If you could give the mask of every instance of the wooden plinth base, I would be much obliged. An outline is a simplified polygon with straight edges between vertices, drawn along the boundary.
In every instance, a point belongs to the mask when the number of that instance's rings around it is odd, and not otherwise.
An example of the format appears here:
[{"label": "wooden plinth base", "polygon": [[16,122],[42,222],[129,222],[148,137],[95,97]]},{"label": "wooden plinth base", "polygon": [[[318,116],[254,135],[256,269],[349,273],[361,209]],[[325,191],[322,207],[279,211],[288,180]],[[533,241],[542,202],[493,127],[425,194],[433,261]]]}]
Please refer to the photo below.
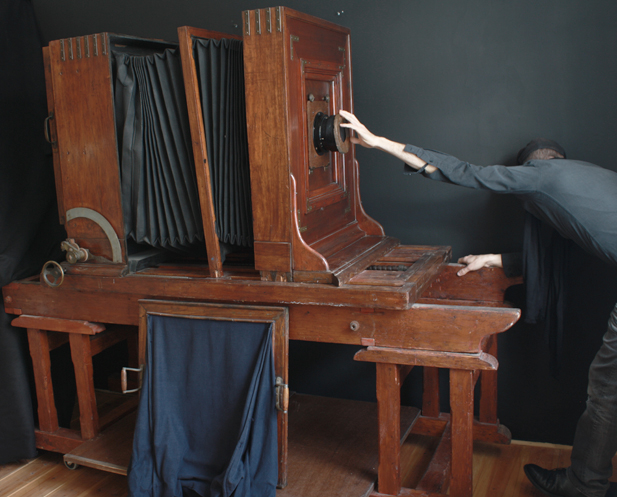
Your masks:
[{"label": "wooden plinth base", "polygon": [[104,431],[96,438],[83,443],[70,452],[64,455],[65,464],[75,464],[81,466],[89,467],[117,474],[126,475],[131,454],[134,428],[137,414],[135,412],[128,415]]}]

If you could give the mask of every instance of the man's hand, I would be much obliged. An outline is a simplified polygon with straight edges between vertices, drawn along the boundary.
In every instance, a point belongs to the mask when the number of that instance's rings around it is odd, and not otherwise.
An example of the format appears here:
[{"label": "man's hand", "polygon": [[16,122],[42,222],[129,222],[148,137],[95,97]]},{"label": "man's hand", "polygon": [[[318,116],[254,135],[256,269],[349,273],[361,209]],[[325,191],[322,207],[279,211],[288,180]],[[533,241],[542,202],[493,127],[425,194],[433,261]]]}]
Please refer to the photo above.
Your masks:
[{"label": "man's hand", "polygon": [[351,136],[350,139],[351,142],[368,148],[374,148],[382,138],[377,136],[372,133],[351,113],[340,109],[339,114],[349,122],[345,123],[341,123],[340,126],[356,132],[357,137]]},{"label": "man's hand", "polygon": [[502,267],[502,259],[501,254],[485,254],[481,255],[468,255],[459,259],[458,263],[467,265],[456,273],[459,276],[463,276],[471,271],[475,271],[485,267]]},{"label": "man's hand", "polygon": [[350,136],[350,142],[369,148],[375,148],[390,154],[416,169],[421,169],[426,166],[425,171],[430,174],[437,170],[433,165],[429,165],[417,156],[405,151],[405,144],[392,141],[384,137],[374,135],[351,113],[340,109],[339,114],[349,122],[341,123],[340,126],[356,132],[357,137]]}]

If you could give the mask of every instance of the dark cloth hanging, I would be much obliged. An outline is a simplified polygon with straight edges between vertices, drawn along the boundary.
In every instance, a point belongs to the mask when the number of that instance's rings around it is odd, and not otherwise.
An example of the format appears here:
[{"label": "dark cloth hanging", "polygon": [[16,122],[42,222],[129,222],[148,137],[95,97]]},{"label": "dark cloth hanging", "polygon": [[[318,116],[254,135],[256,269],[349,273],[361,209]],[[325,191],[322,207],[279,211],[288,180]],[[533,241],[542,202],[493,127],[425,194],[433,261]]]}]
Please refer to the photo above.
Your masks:
[{"label": "dark cloth hanging", "polygon": [[199,83],[209,168],[213,193],[217,235],[220,241],[232,245],[247,247],[253,245],[252,213],[250,179],[250,169],[246,117],[242,44],[241,40],[227,39],[195,39],[193,46]]},{"label": "dark cloth hanging", "polygon": [[138,243],[144,243],[152,247],[181,250],[203,240],[203,229],[192,150],[190,130],[179,49],[166,49],[162,53],[144,54],[131,54],[124,52],[114,52],[115,82],[114,96],[121,162],[122,204],[127,236]]},{"label": "dark cloth hanging", "polygon": [[[44,139],[43,125],[47,112],[42,46],[31,2],[27,0],[6,0],[0,3],[0,75],[0,215],[0,286],[4,286],[14,280],[37,274],[48,259],[60,259],[59,242],[66,237],[58,219],[51,151]],[[30,367],[26,333],[9,325],[14,316],[6,315],[3,305],[0,314],[0,464],[35,456],[33,408],[29,380]]]},{"label": "dark cloth hanging", "polygon": [[544,324],[545,339],[550,351],[550,367],[553,374],[558,376],[560,368],[563,349],[566,303],[568,284],[568,268],[573,242],[562,237],[552,228],[531,214],[526,212],[522,252],[502,254],[502,264],[506,276],[511,277],[523,275],[525,283],[525,304],[523,316],[524,321],[531,324]]},{"label": "dark cloth hanging", "polygon": [[266,323],[252,323],[191,319],[149,315],[148,319],[147,360],[134,438],[132,457],[128,472],[129,493],[130,497],[275,497],[278,470],[276,413],[274,395],[275,380],[271,325]]},{"label": "dark cloth hanging", "polygon": [[502,253],[502,266],[505,274],[508,278],[522,276],[523,272],[522,252],[517,252],[515,253]]},{"label": "dark cloth hanging", "polygon": [[529,323],[544,323],[545,336],[550,352],[551,369],[554,374],[558,374],[560,369],[563,344],[566,305],[568,261],[573,242],[562,237],[555,230],[527,212],[525,220],[523,247],[523,268],[526,287],[526,303],[524,320]]}]

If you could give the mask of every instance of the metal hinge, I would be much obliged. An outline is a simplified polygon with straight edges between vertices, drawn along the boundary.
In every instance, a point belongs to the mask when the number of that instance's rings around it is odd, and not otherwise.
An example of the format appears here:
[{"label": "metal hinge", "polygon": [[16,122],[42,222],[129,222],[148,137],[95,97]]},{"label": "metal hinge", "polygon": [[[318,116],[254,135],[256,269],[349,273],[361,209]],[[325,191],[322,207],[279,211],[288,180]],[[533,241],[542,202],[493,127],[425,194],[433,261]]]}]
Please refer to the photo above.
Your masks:
[{"label": "metal hinge", "polygon": [[52,145],[52,147],[56,148],[57,144],[57,140],[53,140],[52,137],[51,127],[50,123],[54,118],[54,112],[52,111],[45,120],[44,123],[44,133],[46,141]]},{"label": "metal hinge", "polygon": [[275,387],[276,405],[276,409],[285,413],[288,411],[289,403],[289,390],[288,385],[284,383],[283,379],[281,377],[277,377]]},{"label": "metal hinge", "polygon": [[294,35],[290,35],[290,54],[291,60],[294,60],[294,42],[299,42],[300,40],[300,38],[298,36]]},{"label": "metal hinge", "polygon": [[261,34],[261,19],[260,10],[258,9],[256,10],[255,11],[255,20],[256,34]]},{"label": "metal hinge", "polygon": [[304,232],[308,230],[307,226],[301,226],[301,212],[298,208],[297,212],[297,216],[298,228],[300,232]]},{"label": "metal hinge", "polygon": [[248,10],[244,12],[244,21],[245,31],[245,35],[250,35],[250,11]]}]

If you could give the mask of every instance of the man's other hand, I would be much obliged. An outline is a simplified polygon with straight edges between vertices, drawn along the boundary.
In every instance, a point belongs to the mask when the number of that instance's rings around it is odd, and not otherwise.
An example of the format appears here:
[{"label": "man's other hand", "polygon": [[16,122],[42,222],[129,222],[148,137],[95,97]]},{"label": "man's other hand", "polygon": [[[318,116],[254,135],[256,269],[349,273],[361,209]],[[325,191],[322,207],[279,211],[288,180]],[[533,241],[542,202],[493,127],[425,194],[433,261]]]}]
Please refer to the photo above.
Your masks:
[{"label": "man's other hand", "polygon": [[502,267],[502,259],[501,254],[484,254],[480,255],[468,255],[459,259],[458,263],[467,265],[457,272],[457,276],[463,276],[471,271],[475,271],[485,267]]}]

